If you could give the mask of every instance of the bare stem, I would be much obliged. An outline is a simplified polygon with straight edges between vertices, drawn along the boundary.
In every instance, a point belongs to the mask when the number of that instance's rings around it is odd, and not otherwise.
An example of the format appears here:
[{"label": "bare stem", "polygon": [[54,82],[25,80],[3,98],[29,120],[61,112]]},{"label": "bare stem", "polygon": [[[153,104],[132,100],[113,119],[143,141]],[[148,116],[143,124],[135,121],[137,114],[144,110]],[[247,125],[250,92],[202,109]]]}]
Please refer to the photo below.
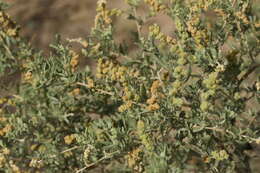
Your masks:
[{"label": "bare stem", "polygon": [[243,81],[252,73],[258,68],[260,67],[260,64],[255,64],[257,65],[252,66],[252,68],[250,69],[242,76],[238,82],[238,86],[240,86]]},{"label": "bare stem", "polygon": [[119,153],[119,151],[116,151],[112,153],[106,153],[104,157],[101,158],[95,162],[90,164],[88,164],[84,167],[76,171],[75,173],[79,173],[89,168],[94,166],[99,163],[107,159],[109,159],[113,157],[114,155]]},{"label": "bare stem", "polygon": [[134,15],[136,19],[135,20],[136,25],[138,34],[138,39],[140,39],[141,35],[141,26],[138,22],[137,19],[137,14],[136,7],[133,8]]},{"label": "bare stem", "polygon": [[[100,93],[109,95],[113,96],[113,93],[105,91],[105,90],[95,88],[95,90],[99,91]],[[88,85],[83,83],[77,82],[76,84],[78,85],[85,86],[85,87],[89,88]]]}]

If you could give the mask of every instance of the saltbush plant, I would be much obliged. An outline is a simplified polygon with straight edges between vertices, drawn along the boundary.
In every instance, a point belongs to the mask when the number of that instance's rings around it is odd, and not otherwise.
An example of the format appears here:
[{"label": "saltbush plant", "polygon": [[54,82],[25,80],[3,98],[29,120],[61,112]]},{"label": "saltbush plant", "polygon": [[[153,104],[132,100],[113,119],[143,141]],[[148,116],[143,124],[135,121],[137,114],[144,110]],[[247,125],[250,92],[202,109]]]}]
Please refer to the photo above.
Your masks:
[{"label": "saltbush plant", "polygon": [[[250,173],[249,156],[245,153],[252,146],[260,143],[259,107],[260,97],[259,57],[260,47],[260,22],[255,1],[247,0],[170,0],[166,1],[152,0],[126,0],[129,10],[108,9],[106,0],[98,0],[97,5],[97,13],[91,34],[83,39],[70,39],[64,44],[58,35],[55,42],[50,45],[51,51],[48,56],[32,48],[29,43],[23,40],[18,33],[19,28],[5,12],[6,4],[0,3],[0,79],[17,72],[21,72],[21,81],[15,85],[7,85],[1,80],[1,90],[5,89],[8,94],[0,97],[0,172],[24,173],[29,172],[76,172],[112,172],[161,173],[168,172],[179,173],[183,172]],[[134,38],[135,50],[130,50],[127,45],[116,42],[112,18],[122,16],[135,22],[137,28]],[[143,33],[141,29],[149,18],[160,13],[169,16],[176,25],[171,35],[165,35],[158,24],[150,24],[148,33]],[[145,16],[138,16],[137,10],[141,4],[150,8]],[[95,66],[80,68],[81,59],[95,62]],[[72,50],[72,42],[78,44],[80,51]]]}]

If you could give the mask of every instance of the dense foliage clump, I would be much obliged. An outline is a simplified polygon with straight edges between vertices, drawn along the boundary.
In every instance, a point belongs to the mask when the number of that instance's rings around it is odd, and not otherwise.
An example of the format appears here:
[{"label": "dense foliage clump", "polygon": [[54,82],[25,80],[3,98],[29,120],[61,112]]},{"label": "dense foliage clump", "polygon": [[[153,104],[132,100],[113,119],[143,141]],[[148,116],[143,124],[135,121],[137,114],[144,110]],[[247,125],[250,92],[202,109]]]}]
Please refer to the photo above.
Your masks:
[{"label": "dense foliage clump", "polygon": [[[0,171],[20,173],[27,172],[86,172],[90,171],[105,172],[144,172],[149,173],[174,172],[178,173],[185,172],[251,172],[249,164],[250,156],[245,153],[252,146],[260,144],[260,125],[259,121],[260,85],[259,69],[260,65],[260,20],[253,0],[164,0],[126,0],[129,10],[107,9],[106,0],[98,0],[97,5],[97,13],[91,34],[83,39],[70,39],[64,44],[57,35],[56,42],[50,45],[52,50],[47,57],[35,50],[25,41],[19,37],[17,26],[4,11],[5,5],[0,3],[0,65],[1,89],[6,90],[6,94],[0,98]],[[114,36],[113,17],[126,17],[136,23],[135,43],[136,49],[129,52],[128,45],[116,42]],[[142,28],[151,17],[160,13],[168,16],[176,23],[171,35],[164,34],[158,24],[150,24],[148,33],[143,33]],[[21,73],[21,81],[15,84],[6,85],[6,76]],[[138,16],[136,10],[141,5],[149,6],[149,10],[146,16]],[[95,67],[88,66],[80,68],[82,60],[95,61]],[[81,51],[72,50],[71,42],[77,43]]]}]

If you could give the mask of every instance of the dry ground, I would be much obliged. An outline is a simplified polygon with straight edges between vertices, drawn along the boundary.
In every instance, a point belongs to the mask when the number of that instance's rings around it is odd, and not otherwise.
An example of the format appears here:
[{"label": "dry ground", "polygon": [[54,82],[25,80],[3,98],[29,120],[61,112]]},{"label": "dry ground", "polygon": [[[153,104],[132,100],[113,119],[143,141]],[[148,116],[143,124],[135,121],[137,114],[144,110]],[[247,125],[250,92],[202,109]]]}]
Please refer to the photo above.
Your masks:
[{"label": "dry ground", "polygon": [[[11,5],[8,11],[10,15],[14,17],[14,18],[22,28],[21,35],[25,37],[32,42],[34,46],[42,49],[47,50],[50,43],[53,39],[55,34],[59,33],[65,38],[69,38],[86,37],[94,23],[94,18],[96,14],[96,0],[78,0],[74,1],[68,0],[3,0]],[[130,42],[131,38],[129,30],[135,30],[135,23],[130,21],[126,21],[124,17],[119,20],[115,19],[117,40],[121,41],[125,40]],[[149,24],[154,22],[158,22],[163,27],[163,31],[168,32],[172,31],[174,26],[171,20],[166,16],[162,15],[149,20]],[[116,7],[114,8],[126,9],[127,6],[123,0],[110,0],[109,5],[111,8]],[[139,15],[144,14],[145,8],[141,7],[138,12]],[[143,32],[147,30],[145,26]]]}]

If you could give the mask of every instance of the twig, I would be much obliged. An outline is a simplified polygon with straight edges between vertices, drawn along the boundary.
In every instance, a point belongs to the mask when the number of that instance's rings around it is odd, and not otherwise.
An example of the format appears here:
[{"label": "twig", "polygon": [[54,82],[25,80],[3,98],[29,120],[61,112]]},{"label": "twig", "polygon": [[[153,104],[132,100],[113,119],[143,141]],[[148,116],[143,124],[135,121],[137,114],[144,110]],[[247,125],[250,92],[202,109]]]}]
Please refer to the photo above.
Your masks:
[{"label": "twig", "polygon": [[74,150],[78,148],[80,148],[80,146],[74,146],[74,147],[67,149],[59,153],[62,153],[60,154]]},{"label": "twig", "polygon": [[238,82],[238,86],[240,86],[243,81],[253,72],[258,68],[260,67],[260,64],[256,64],[258,65],[255,65],[244,74]]},{"label": "twig", "polygon": [[20,96],[15,94],[13,95],[12,96],[21,100],[22,100],[24,99]]},{"label": "twig", "polygon": [[113,158],[112,157],[116,154],[120,152],[118,151],[116,151],[112,153],[105,153],[105,156],[101,158],[95,162],[90,164],[88,164],[84,167],[76,171],[75,173],[79,173],[89,168],[94,166],[99,163],[107,159]]},{"label": "twig", "polygon": [[[75,146],[73,147],[60,152],[60,154],[62,154],[66,152],[74,150],[78,148],[80,148],[80,146]],[[54,155],[50,155],[50,158],[54,158],[58,156],[55,154]]]},{"label": "twig", "polygon": [[213,127],[205,127],[205,129],[211,130],[223,133],[226,131],[224,130],[219,128]]},{"label": "twig", "polygon": [[[105,94],[113,96],[113,93],[105,91],[105,90],[94,88],[96,90],[102,93],[103,94]],[[75,84],[79,85],[84,86],[88,88],[88,85],[83,83],[78,82]]]},{"label": "twig", "polygon": [[15,60],[15,58],[9,48],[4,44],[5,45],[3,45],[10,57],[14,60]]},{"label": "twig", "polygon": [[256,139],[248,136],[242,135],[241,136],[243,137],[251,140],[257,143],[258,144],[260,144],[260,138]]},{"label": "twig", "polygon": [[232,6],[233,8],[237,0],[233,0]]},{"label": "twig", "polygon": [[220,92],[228,98],[233,101],[234,101],[234,97],[233,99],[229,94],[225,93],[222,89],[219,89]]}]

